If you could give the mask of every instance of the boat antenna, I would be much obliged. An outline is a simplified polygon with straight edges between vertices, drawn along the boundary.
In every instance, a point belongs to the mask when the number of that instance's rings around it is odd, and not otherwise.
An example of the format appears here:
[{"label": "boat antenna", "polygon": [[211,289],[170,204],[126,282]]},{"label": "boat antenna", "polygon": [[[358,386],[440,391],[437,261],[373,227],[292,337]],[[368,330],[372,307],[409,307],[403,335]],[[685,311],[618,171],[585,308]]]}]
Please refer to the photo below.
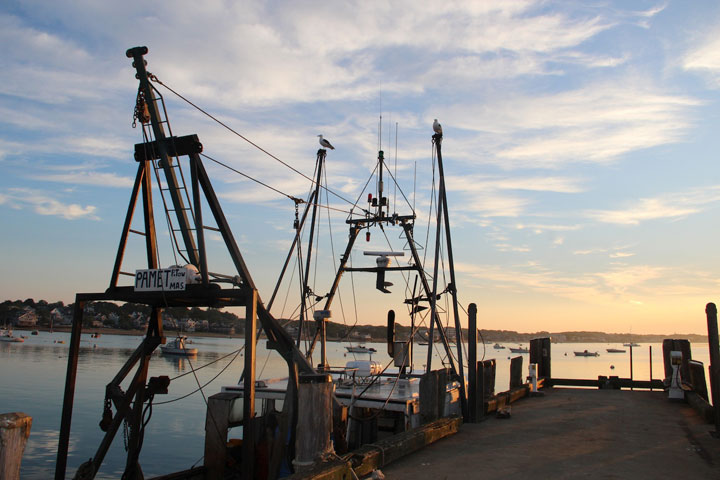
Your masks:
[{"label": "boat antenna", "polygon": [[[398,146],[398,122],[396,122],[395,127],[395,143],[394,176],[397,180],[397,168]],[[397,183],[395,183],[393,203],[393,209],[395,213],[396,211],[395,207],[396,205],[397,191],[398,187]]]}]

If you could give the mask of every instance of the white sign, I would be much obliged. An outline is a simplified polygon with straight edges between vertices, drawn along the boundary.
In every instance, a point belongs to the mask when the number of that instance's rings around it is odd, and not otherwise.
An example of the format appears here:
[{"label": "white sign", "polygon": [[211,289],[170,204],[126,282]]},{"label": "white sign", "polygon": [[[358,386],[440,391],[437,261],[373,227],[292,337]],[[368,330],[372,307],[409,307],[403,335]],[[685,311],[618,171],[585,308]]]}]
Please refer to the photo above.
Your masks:
[{"label": "white sign", "polygon": [[154,269],[136,270],[134,291],[184,291],[186,288],[186,269],[182,267],[174,267],[176,268],[158,269]]}]

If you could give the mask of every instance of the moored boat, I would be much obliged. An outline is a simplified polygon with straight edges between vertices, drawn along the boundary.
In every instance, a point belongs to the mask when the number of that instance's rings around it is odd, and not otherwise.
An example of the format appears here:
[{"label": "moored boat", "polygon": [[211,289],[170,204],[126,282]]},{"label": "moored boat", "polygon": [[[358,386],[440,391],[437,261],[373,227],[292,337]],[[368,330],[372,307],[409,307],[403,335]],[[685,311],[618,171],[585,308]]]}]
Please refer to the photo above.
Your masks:
[{"label": "moored boat", "polygon": [[345,348],[347,349],[348,353],[376,353],[376,349],[372,347],[367,347],[363,345],[359,345],[355,346],[346,346]]},{"label": "moored boat", "polygon": [[13,336],[12,330],[8,330],[4,329],[0,331],[0,341],[7,342],[18,342],[16,343],[24,342],[23,338]]},{"label": "moored boat", "polygon": [[510,352],[515,353],[529,353],[529,349],[521,346],[514,348],[509,346]]},{"label": "moored boat", "polygon": [[171,342],[166,345],[161,345],[160,348],[163,354],[174,355],[190,356],[197,355],[198,349],[193,347],[189,348],[186,345],[187,336],[179,336]]},{"label": "moored boat", "polygon": [[503,346],[498,343],[497,343],[492,347],[495,349],[505,349],[505,346]]},{"label": "moored boat", "polygon": [[581,352],[575,351],[574,354],[575,356],[588,357],[595,357],[599,356],[599,353],[597,352],[590,352],[587,350],[585,350]]},{"label": "moored boat", "polygon": [[609,353],[624,353],[627,351],[624,349],[613,348],[609,348],[605,350]]}]

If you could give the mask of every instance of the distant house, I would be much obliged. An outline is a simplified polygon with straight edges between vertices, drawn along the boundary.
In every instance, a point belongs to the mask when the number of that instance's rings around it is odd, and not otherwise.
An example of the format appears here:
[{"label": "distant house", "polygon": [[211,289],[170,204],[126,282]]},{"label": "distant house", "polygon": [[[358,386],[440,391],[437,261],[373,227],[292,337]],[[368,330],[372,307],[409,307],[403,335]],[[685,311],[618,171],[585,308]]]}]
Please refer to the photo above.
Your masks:
[{"label": "distant house", "polygon": [[66,312],[62,308],[56,307],[50,313],[51,320],[54,325],[70,325],[72,322],[72,317]]},{"label": "distant house", "polygon": [[37,325],[38,317],[35,311],[29,308],[26,308],[25,311],[18,316],[15,323],[17,327],[33,327]]}]

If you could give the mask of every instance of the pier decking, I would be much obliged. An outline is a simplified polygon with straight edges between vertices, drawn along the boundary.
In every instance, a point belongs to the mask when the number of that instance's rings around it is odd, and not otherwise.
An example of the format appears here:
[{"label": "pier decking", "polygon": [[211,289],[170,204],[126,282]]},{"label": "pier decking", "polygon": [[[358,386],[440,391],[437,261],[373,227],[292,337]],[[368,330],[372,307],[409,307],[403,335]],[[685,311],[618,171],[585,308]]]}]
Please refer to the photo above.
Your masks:
[{"label": "pier decking", "polygon": [[423,478],[433,479],[456,478],[509,479],[518,478],[587,478],[610,479],[673,478],[720,479],[720,440],[710,435],[715,426],[707,424],[687,403],[669,401],[665,392],[553,388],[545,390],[544,396],[526,399],[513,404],[510,419],[489,417],[483,423],[463,424],[459,432],[382,468],[387,478],[395,480]]}]

